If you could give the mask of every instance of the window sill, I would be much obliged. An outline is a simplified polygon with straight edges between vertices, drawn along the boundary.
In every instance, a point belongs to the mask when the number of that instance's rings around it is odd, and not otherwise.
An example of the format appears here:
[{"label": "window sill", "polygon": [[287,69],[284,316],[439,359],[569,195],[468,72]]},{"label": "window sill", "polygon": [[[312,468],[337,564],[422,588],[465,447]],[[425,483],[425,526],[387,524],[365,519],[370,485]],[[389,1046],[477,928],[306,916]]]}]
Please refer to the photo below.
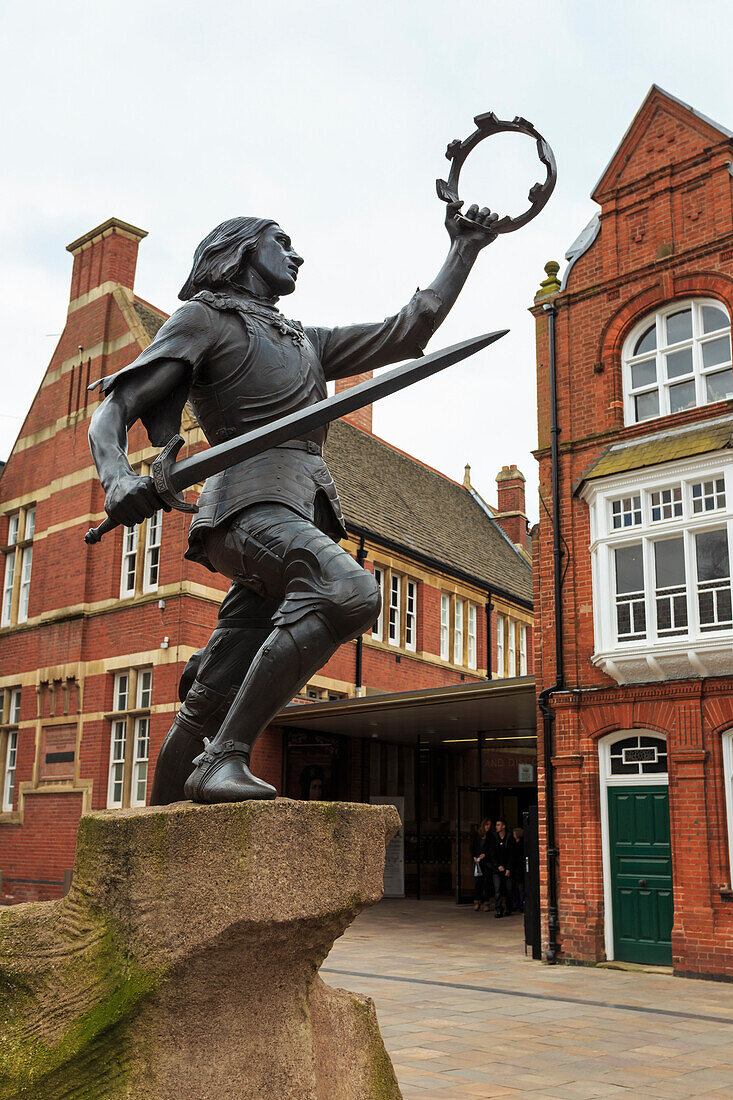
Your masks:
[{"label": "window sill", "polygon": [[683,638],[650,644],[644,643],[628,648],[596,652],[591,659],[593,664],[621,685],[628,683],[646,683],[680,679],[701,678],[733,674],[733,631],[724,631],[712,638],[693,642]]}]

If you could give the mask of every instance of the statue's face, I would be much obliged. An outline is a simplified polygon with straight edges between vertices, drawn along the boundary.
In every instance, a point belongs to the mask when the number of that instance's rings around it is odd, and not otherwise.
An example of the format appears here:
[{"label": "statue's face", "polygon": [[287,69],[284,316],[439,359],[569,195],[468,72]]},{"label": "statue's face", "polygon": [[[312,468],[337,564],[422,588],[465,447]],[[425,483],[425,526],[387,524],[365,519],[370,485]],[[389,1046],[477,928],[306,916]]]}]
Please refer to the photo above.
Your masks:
[{"label": "statue's face", "polygon": [[299,267],[304,263],[303,259],[293,248],[289,236],[277,225],[270,225],[263,233],[254,253],[249,257],[247,266],[261,278],[272,291],[273,295],[280,296],[292,293],[295,288]]}]

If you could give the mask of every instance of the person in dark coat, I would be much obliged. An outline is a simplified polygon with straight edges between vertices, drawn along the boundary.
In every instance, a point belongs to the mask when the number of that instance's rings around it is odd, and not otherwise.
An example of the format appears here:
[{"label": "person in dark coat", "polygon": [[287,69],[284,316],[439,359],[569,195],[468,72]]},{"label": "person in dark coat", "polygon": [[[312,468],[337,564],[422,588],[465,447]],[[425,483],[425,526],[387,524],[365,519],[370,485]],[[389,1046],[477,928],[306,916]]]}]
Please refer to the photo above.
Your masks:
[{"label": "person in dark coat", "polygon": [[483,906],[484,911],[488,911],[490,898],[492,890],[491,862],[487,855],[487,846],[492,824],[489,818],[483,818],[477,829],[472,833],[471,841],[474,870],[474,910],[478,911]]},{"label": "person in dark coat", "polygon": [[514,839],[508,832],[506,822],[501,819],[497,819],[490,843],[491,859],[493,866],[493,879],[495,910],[495,919],[512,913],[511,880],[511,864]]}]

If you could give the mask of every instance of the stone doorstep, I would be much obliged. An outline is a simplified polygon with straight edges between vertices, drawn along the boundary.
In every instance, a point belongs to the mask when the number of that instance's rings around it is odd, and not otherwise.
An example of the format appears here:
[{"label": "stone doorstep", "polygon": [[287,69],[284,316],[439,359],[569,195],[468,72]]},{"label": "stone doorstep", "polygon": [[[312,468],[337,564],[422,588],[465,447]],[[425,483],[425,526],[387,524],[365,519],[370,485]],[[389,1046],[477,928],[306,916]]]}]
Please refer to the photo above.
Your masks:
[{"label": "stone doorstep", "polygon": [[661,965],[641,964],[634,963],[616,960],[597,962],[594,966],[599,969],[603,969],[642,973],[657,974],[669,977],[674,976],[672,966]]}]

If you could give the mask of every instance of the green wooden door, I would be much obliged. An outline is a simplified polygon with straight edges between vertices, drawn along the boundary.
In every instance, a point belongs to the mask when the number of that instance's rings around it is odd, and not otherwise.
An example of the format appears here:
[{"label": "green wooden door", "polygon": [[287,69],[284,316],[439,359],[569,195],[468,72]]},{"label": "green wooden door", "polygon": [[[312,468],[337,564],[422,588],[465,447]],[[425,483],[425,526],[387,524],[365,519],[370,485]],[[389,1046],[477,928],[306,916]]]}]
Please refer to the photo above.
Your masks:
[{"label": "green wooden door", "polygon": [[673,920],[673,893],[668,790],[666,786],[608,787],[608,797],[614,943],[615,959],[639,963],[671,964],[671,932]]}]

